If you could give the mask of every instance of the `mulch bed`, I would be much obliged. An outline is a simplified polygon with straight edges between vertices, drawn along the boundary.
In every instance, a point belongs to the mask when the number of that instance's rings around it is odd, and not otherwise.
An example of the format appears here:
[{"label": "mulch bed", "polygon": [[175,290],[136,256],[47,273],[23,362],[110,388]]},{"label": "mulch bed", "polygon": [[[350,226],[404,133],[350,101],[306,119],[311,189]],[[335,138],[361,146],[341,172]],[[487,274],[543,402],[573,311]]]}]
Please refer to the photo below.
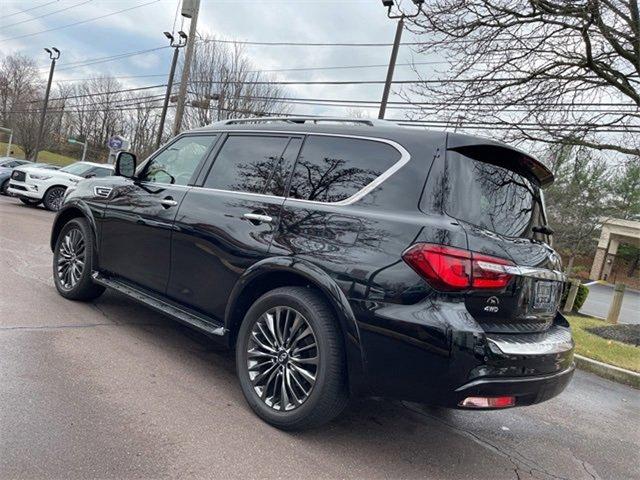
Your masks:
[{"label": "mulch bed", "polygon": [[621,324],[589,328],[587,328],[588,331],[606,339],[619,341],[639,347],[640,345],[640,325],[636,324],[633,325]]}]

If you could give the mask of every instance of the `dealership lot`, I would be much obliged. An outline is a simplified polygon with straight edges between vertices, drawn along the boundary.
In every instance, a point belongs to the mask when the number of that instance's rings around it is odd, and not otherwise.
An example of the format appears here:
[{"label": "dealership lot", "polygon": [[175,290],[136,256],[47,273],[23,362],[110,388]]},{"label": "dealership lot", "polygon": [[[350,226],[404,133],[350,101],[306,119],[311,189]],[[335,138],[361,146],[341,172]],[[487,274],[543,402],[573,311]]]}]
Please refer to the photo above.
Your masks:
[{"label": "dealership lot", "polygon": [[68,302],[57,295],[51,280],[51,253],[47,244],[53,215],[41,208],[26,207],[14,199],[2,197],[0,207],[0,477],[43,478],[158,478],[162,477],[363,478],[640,478],[637,456],[640,446],[640,399],[637,391],[579,371],[564,394],[546,403],[523,409],[483,413],[449,411],[378,400],[356,401],[339,420],[317,431],[293,434],[281,432],[261,423],[245,404],[235,377],[232,355],[215,346],[208,339],[114,293],[108,293],[92,304]]}]

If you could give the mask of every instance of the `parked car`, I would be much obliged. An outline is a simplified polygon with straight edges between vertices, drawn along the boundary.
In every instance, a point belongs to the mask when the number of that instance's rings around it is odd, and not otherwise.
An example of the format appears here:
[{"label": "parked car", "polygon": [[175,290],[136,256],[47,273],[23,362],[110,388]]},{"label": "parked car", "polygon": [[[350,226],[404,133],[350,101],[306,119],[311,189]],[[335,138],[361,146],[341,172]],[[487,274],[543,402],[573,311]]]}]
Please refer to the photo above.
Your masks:
[{"label": "parked car", "polygon": [[68,188],[74,186],[83,178],[102,177],[112,175],[113,171],[112,165],[89,162],[76,162],[58,170],[43,171],[39,168],[31,166],[18,167],[12,172],[7,192],[19,198],[23,203],[33,206],[43,203],[48,210],[57,211],[62,204],[62,200]]},{"label": "parked car", "polygon": [[7,194],[6,191],[8,187],[8,180],[13,169],[18,166],[30,163],[28,160],[17,159],[12,157],[0,157],[0,194],[5,195]]},{"label": "parked car", "polygon": [[[13,171],[15,167],[8,168],[3,168],[0,165],[0,194],[5,195],[9,195],[8,190],[10,178]],[[59,166],[46,163],[35,163],[28,161],[20,160],[21,163],[17,166],[27,166],[31,168],[50,170],[57,170],[61,167]]]},{"label": "parked car", "polygon": [[181,134],[136,168],[135,154],[122,152],[117,156],[115,176],[84,181],[68,194],[52,228],[53,276],[59,294],[71,300],[93,300],[109,287],[208,334],[235,349],[237,373],[244,397],[258,416],[280,429],[301,429],[321,424],[340,414],[350,396],[371,395],[465,409],[492,409],[537,404],[562,392],[574,372],[573,343],[569,325],[558,309],[565,280],[558,255],[553,249],[541,189],[553,182],[553,174],[532,156],[503,144],[473,136],[400,127],[390,122],[301,118],[229,120]]}]

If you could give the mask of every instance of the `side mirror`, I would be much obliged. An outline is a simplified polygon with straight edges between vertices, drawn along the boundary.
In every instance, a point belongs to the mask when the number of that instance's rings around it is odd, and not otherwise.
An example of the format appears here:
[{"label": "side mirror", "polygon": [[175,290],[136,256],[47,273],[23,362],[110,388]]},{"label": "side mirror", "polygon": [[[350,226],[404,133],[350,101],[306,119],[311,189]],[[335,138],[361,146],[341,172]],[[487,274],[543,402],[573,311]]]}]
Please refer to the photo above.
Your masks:
[{"label": "side mirror", "polygon": [[128,152],[122,151],[117,154],[116,158],[115,167],[115,175],[122,176],[128,178],[134,178],[137,164],[137,159],[135,154]]}]

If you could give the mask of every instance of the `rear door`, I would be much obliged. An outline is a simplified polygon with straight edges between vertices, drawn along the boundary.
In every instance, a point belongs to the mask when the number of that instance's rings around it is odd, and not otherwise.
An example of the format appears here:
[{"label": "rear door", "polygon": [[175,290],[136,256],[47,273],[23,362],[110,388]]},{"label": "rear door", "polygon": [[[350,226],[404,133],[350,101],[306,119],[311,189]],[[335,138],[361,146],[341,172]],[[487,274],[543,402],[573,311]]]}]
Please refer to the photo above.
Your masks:
[{"label": "rear door", "polygon": [[546,225],[542,193],[535,179],[518,168],[493,157],[470,152],[460,153],[448,150],[445,170],[449,185],[449,196],[445,206],[447,214],[457,219],[466,231],[469,251],[509,260],[512,264],[505,267],[515,278],[504,291],[476,293],[467,296],[467,307],[477,320],[481,321],[487,331],[538,331],[546,329],[551,323],[557,311],[562,291],[564,276],[560,271],[560,258],[550,245],[550,236],[535,232]]},{"label": "rear door", "polygon": [[171,298],[215,318],[223,318],[228,297],[237,280],[248,267],[268,256],[274,233],[278,226],[286,183],[302,143],[302,136],[283,134],[266,134],[232,133],[225,138],[209,171],[205,173],[199,186],[189,190],[180,207],[176,221],[171,250],[172,264],[168,293]]},{"label": "rear door", "polygon": [[100,268],[161,294],[165,293],[171,261],[171,237],[178,208],[203,163],[212,149],[217,136],[213,134],[196,135],[190,134],[178,138],[145,163],[137,179],[123,179],[115,184],[110,194],[101,230]]}]

